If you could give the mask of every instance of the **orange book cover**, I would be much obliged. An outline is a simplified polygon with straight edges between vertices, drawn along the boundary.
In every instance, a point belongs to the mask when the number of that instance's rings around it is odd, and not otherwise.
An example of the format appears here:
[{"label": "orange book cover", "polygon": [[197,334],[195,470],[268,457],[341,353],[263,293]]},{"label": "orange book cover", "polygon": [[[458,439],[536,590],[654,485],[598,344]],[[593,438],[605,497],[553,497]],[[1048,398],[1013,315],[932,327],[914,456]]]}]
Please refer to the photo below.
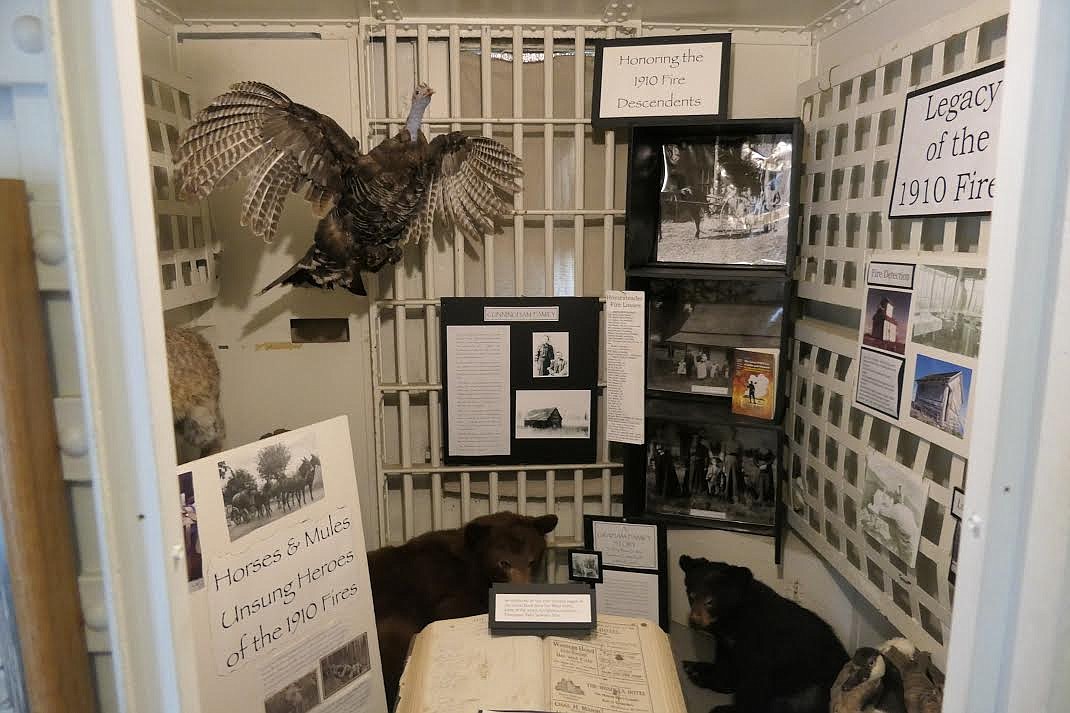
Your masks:
[{"label": "orange book cover", "polygon": [[777,383],[777,351],[770,349],[734,349],[732,353],[732,379],[731,384],[732,412],[738,414],[765,420],[773,420],[775,411]]}]

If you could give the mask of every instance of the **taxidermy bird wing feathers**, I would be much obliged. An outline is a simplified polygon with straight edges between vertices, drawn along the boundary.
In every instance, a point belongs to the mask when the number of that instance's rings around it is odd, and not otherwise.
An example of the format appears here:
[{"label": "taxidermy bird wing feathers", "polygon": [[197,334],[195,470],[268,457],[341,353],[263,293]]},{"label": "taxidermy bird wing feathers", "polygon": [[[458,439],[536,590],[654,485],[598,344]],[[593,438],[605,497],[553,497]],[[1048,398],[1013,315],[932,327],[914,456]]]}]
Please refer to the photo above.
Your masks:
[{"label": "taxidermy bird wing feathers", "polygon": [[434,138],[428,146],[428,156],[431,172],[419,212],[409,225],[403,242],[414,240],[418,242],[430,236],[435,216],[439,217],[449,226],[458,230],[468,239],[477,240],[485,233],[501,233],[501,223],[513,208],[502,198],[503,194],[510,197],[521,189],[516,182],[523,174],[519,158],[497,141],[481,136],[470,137],[461,132],[451,132]]},{"label": "taxidermy bird wing feathers", "polygon": [[497,233],[512,207],[506,199],[519,190],[520,159],[494,139],[451,131],[428,142],[419,129],[434,90],[423,84],[416,86],[406,127],[365,154],[337,123],[260,82],[241,82],[215,99],[187,131],[175,156],[180,196],[204,198],[217,188],[246,176],[249,180],[243,203],[241,222],[267,241],[275,234],[286,196],[307,186],[304,196],[319,219],[313,244],[299,262],[263,290],[282,284],[329,289],[339,286],[361,295],[365,294],[360,271],[375,272],[401,259],[404,244],[429,238],[436,218],[475,241],[485,233]]},{"label": "taxidermy bird wing feathers", "polygon": [[321,218],[333,208],[346,188],[345,176],[348,166],[359,157],[359,144],[349,136],[330,118],[291,100],[284,94],[261,82],[242,82],[232,86],[198,114],[196,121],[186,132],[174,157],[177,168],[180,197],[206,198],[213,191],[247,176],[249,180],[242,206],[241,225],[249,227],[254,234],[268,241],[274,236],[286,196],[308,185],[304,197],[310,203],[314,214]]}]

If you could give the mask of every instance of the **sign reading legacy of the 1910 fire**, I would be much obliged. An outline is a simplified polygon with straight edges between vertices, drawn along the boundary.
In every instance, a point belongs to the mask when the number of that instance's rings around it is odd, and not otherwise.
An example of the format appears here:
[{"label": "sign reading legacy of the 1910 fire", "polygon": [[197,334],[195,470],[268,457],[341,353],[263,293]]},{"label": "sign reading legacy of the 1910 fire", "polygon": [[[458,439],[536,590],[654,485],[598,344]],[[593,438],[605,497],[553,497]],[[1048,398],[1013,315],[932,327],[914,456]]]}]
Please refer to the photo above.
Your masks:
[{"label": "sign reading legacy of the 1910 fire", "polygon": [[889,218],[989,213],[998,188],[995,175],[997,142],[1003,86],[1003,63],[999,62],[908,94],[903,115],[901,139],[889,207]]}]

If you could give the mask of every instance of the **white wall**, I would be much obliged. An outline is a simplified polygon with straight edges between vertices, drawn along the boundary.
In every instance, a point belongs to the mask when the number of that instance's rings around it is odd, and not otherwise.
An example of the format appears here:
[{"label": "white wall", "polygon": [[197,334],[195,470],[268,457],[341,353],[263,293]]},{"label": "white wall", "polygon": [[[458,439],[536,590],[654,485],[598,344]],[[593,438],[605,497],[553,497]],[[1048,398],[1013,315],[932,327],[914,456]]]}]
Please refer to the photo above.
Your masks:
[{"label": "white wall", "polygon": [[94,513],[93,487],[85,457],[85,434],[81,417],[81,384],[79,378],[73,314],[63,239],[60,198],[59,128],[51,79],[52,68],[46,39],[40,51],[25,51],[16,44],[11,28],[15,18],[25,15],[40,18],[43,32],[48,33],[46,4],[35,0],[21,0],[0,5],[0,177],[25,180],[30,201],[31,227],[38,256],[37,269],[49,349],[52,388],[60,433],[63,469],[70,499],[80,588],[99,701],[102,711],[116,710],[115,681],[108,642],[96,517]]},{"label": "white wall", "polygon": [[[858,20],[839,31],[820,38],[814,46],[818,77],[825,77],[829,71],[859,55],[870,53],[891,43],[902,37],[916,33],[920,29],[966,7],[979,4],[976,0],[889,0]],[[993,7],[993,17],[1006,10],[1008,0],[991,0],[986,3]]]}]

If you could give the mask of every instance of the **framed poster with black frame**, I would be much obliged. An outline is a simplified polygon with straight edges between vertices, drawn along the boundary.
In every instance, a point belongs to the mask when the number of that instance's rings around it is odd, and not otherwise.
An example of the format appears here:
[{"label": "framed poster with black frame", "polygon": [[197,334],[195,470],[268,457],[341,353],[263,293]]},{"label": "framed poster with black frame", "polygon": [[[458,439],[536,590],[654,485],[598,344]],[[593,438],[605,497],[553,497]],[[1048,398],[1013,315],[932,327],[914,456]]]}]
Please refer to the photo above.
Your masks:
[{"label": "framed poster with black frame", "polygon": [[[731,412],[733,363],[736,350],[770,350],[786,354],[790,332],[788,328],[792,285],[787,277],[748,279],[746,274],[733,278],[697,269],[675,269],[650,275],[643,271],[627,276],[627,289],[645,292],[647,305],[646,325],[645,387],[650,397],[671,395],[706,402],[710,407],[726,414]],[[773,392],[772,422],[779,422],[785,407],[786,371],[778,365]]]},{"label": "framed poster with black frame", "polygon": [[793,265],[798,209],[802,124],[798,118],[784,119],[738,119],[715,121],[701,126],[637,127],[632,131],[626,211],[626,268],[631,269],[660,266],[744,269],[767,275],[789,275]]},{"label": "framed poster with black frame", "polygon": [[626,447],[624,515],[661,523],[735,530],[773,536],[775,562],[780,563],[783,508],[780,495],[783,479],[783,420],[787,398],[786,366],[792,337],[794,285],[791,277],[797,228],[802,126],[798,118],[715,121],[703,126],[637,127],[632,131],[626,216],[626,288],[647,294],[645,444]]},{"label": "framed poster with black frame", "polygon": [[442,298],[440,322],[445,463],[449,465],[466,464],[594,463],[597,452],[597,393],[600,303],[597,298]]},{"label": "framed poster with black frame", "polygon": [[698,124],[727,117],[730,75],[731,33],[653,36],[595,41],[594,80],[592,90],[592,123],[595,128],[687,124]]},{"label": "framed poster with black frame", "polygon": [[783,446],[783,429],[766,421],[733,415],[725,409],[693,399],[647,397],[646,406],[646,444],[631,448],[626,455],[625,512],[640,514],[649,521],[738,531],[779,537],[781,520],[780,497],[783,469],[780,457]]},{"label": "framed poster with black frame", "polygon": [[601,582],[595,585],[600,613],[644,618],[657,622],[663,630],[669,631],[667,556],[666,532],[663,525],[643,518],[584,515],[584,537],[585,549],[601,552]]}]

